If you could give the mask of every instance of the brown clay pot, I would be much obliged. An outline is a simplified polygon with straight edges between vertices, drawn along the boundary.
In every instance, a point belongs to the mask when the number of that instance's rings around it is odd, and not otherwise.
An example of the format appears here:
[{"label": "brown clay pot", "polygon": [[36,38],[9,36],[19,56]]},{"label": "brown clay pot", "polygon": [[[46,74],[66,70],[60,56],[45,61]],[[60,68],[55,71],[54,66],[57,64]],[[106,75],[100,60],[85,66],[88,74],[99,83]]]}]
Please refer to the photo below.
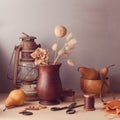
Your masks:
[{"label": "brown clay pot", "polygon": [[[100,91],[102,82],[101,80],[90,80],[82,78],[80,78],[80,87],[82,91],[86,94],[96,94],[94,95],[99,96],[100,95]],[[103,89],[102,94],[104,94],[108,92],[108,88],[104,85]],[[107,84],[111,85],[110,84],[110,80],[108,79],[106,79]]]},{"label": "brown clay pot", "polygon": [[62,63],[58,64],[52,65],[54,64],[46,65],[40,65],[39,68],[39,73],[37,85],[37,92],[40,99],[40,103],[43,104],[50,105],[54,105],[59,103],[58,99],[59,99],[62,93],[62,86],[60,77],[59,73],[59,69],[60,69],[61,64]]}]

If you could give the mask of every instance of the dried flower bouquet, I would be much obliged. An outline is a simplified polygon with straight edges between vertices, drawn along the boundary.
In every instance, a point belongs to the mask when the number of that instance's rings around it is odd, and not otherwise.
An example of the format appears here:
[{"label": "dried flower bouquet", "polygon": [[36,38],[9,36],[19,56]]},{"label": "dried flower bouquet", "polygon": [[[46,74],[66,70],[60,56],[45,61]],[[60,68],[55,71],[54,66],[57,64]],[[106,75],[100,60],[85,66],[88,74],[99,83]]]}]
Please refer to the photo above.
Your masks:
[{"label": "dried flower bouquet", "polygon": [[[69,57],[71,53],[71,51],[75,46],[77,42],[77,40],[73,38],[72,32],[71,34],[70,32],[67,36],[66,33],[67,35],[67,30],[64,26],[58,25],[60,26],[56,26],[54,30],[55,36],[60,39],[57,39],[56,43],[53,44],[51,48],[55,55],[54,56],[54,60],[53,58],[52,64],[56,64],[62,56],[63,57]],[[41,48],[37,48],[31,55],[35,60],[35,65],[48,65],[49,63],[49,61],[50,55],[48,50]],[[64,36],[65,38],[65,42],[63,46],[61,47],[63,48],[58,48],[59,46],[59,42]],[[67,59],[67,63],[72,66],[74,66],[75,65],[73,61],[71,59]]]}]

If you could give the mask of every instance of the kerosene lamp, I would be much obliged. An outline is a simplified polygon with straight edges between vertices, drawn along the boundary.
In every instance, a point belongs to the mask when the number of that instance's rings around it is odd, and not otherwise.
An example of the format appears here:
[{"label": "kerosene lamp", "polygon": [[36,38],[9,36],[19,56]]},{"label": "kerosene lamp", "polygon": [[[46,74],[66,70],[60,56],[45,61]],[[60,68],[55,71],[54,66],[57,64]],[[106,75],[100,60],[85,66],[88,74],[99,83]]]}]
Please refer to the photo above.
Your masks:
[{"label": "kerosene lamp", "polygon": [[41,46],[39,43],[38,46],[34,40],[36,39],[36,37],[27,35],[28,34],[23,33],[24,35],[24,36],[19,38],[21,39],[20,45],[16,46],[15,45],[14,52],[15,50],[14,65],[14,69],[13,74],[14,72],[13,79],[13,83],[15,87],[21,89],[25,92],[26,96],[26,100],[37,100],[38,98],[36,90],[36,85],[38,74],[38,69],[35,65],[34,63],[34,59],[31,57],[31,53],[35,51],[34,50],[38,47],[42,47]]}]

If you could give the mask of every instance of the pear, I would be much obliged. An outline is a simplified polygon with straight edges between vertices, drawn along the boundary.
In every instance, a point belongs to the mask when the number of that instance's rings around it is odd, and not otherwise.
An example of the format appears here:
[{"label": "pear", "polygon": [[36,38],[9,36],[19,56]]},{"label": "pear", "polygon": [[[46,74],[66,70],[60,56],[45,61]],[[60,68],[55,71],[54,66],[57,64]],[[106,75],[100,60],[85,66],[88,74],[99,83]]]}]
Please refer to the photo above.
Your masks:
[{"label": "pear", "polygon": [[102,76],[107,77],[108,71],[109,73],[109,68],[115,66],[115,64],[111,64],[113,65],[110,65],[106,67],[104,67],[98,70],[99,74],[104,75]]},{"label": "pear", "polygon": [[83,78],[93,80],[91,79],[95,80],[93,79],[98,79],[99,78],[99,74],[97,70],[93,68],[81,67],[78,68],[78,69],[80,73],[81,73]]},{"label": "pear", "polygon": [[25,98],[25,94],[23,90],[19,89],[15,89],[11,91],[5,101],[5,107],[8,108],[15,107],[16,106],[20,106],[24,104]]},{"label": "pear", "polygon": [[109,71],[110,70],[106,67],[104,67],[100,69],[99,72],[101,74],[105,77],[106,77]]}]

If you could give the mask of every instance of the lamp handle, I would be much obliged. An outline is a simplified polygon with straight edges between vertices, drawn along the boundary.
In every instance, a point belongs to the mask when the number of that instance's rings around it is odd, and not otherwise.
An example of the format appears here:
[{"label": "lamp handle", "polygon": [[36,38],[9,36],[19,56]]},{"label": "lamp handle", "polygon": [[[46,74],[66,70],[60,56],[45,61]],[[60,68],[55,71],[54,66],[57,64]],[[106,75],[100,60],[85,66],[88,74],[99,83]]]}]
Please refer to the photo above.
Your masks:
[{"label": "lamp handle", "polygon": [[16,85],[17,79],[18,69],[19,59],[19,55],[22,48],[22,45],[18,45],[20,46],[15,46],[14,50],[15,48],[15,53],[14,66],[13,79],[13,84],[16,88],[18,86]]}]

